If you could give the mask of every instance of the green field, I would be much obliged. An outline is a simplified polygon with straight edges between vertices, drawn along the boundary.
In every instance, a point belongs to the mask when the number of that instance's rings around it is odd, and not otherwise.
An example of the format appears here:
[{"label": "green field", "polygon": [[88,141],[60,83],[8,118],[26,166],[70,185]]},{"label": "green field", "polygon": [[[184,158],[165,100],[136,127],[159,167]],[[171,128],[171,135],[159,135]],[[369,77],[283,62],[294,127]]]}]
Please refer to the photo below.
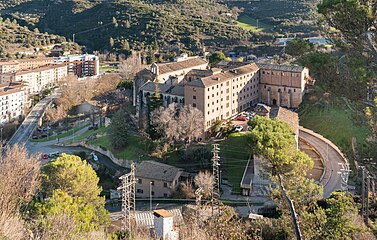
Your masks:
[{"label": "green field", "polygon": [[257,20],[252,18],[247,15],[240,15],[237,21],[238,26],[239,26],[245,29],[249,30],[253,32],[269,32],[272,30],[273,26],[269,25]]},{"label": "green field", "polygon": [[303,103],[299,111],[300,119],[300,125],[312,130],[322,135],[330,140],[340,148],[343,152],[349,156],[352,156],[352,137],[355,137],[358,144],[358,149],[360,154],[367,149],[367,145],[366,140],[369,134],[369,130],[364,121],[364,117],[361,111],[363,106],[359,106],[349,103],[348,106],[343,99],[330,100],[326,101],[320,99],[310,100],[306,99]]},{"label": "green field", "polygon": [[221,168],[224,174],[224,175],[233,186],[232,192],[235,194],[240,194],[240,183],[242,179],[243,173],[250,155],[250,148],[247,142],[247,134],[243,133],[233,133],[225,140],[220,144],[220,154],[224,161]]},{"label": "green field", "polygon": [[115,157],[122,159],[133,160],[149,160],[150,158],[147,153],[145,149],[145,145],[146,144],[141,141],[140,137],[133,135],[129,135],[127,139],[128,143],[126,147],[125,148],[120,150],[116,150],[112,148],[110,140],[108,136],[104,136],[93,140],[88,141],[88,144],[99,146],[104,149],[109,150],[113,153]]}]

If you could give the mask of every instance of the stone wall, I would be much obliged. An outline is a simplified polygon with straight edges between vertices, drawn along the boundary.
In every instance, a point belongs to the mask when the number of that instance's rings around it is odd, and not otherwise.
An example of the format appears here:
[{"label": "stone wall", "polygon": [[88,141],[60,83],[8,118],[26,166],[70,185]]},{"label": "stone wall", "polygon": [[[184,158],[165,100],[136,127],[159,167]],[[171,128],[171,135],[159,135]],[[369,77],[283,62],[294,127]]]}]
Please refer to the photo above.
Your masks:
[{"label": "stone wall", "polygon": [[83,143],[81,143],[77,145],[100,153],[106,156],[113,162],[118,165],[126,168],[130,168],[131,166],[132,161],[123,159],[119,159],[115,157],[111,151],[107,150],[105,150],[97,146],[87,144]]}]

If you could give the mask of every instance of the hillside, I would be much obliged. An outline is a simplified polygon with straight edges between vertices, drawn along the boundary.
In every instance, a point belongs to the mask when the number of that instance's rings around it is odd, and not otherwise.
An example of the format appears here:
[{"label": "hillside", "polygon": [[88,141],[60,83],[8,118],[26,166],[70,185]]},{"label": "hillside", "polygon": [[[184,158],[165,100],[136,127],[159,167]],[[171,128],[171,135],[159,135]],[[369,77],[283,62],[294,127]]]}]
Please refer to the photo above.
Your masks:
[{"label": "hillside", "polygon": [[133,49],[141,49],[152,44],[159,47],[172,48],[182,47],[194,51],[201,47],[201,41],[205,41],[206,45],[224,46],[250,40],[252,33],[239,27],[235,23],[238,13],[229,9],[224,4],[210,0],[193,0],[149,1],[119,0],[109,1],[69,0],[52,2],[47,0],[32,0],[2,10],[3,14],[21,20],[24,25],[35,26],[44,31],[65,36],[71,40],[75,33],[75,40],[91,49],[118,49],[127,48],[128,43]]},{"label": "hillside", "polygon": [[300,0],[264,0],[256,1],[234,0],[226,0],[227,4],[231,7],[238,7],[242,12],[239,19],[238,19],[241,24],[248,24],[252,27],[261,27],[271,32],[286,33],[303,33],[307,34],[315,31],[318,17],[317,14],[317,5],[321,0],[308,0],[304,1]]},{"label": "hillside", "polygon": [[19,25],[16,20],[11,21],[8,19],[4,19],[0,18],[0,60],[19,58],[27,57],[27,55],[33,55],[38,49],[43,56],[43,48],[55,44],[59,44],[65,42],[65,38],[60,36],[48,34],[49,33],[40,33],[38,29],[34,29],[33,31],[29,30],[28,27]]}]

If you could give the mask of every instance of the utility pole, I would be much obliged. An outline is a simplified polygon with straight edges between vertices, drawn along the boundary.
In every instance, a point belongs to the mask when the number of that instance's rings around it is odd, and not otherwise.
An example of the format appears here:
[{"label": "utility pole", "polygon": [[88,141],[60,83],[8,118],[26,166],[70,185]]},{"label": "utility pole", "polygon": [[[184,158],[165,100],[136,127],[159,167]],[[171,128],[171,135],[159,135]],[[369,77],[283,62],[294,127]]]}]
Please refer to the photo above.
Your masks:
[{"label": "utility pole", "polygon": [[73,34],[73,43],[75,43],[75,34]]},{"label": "utility pole", "polygon": [[134,163],[131,164],[131,169],[130,173],[124,175],[119,178],[121,181],[121,185],[118,189],[118,191],[121,191],[122,203],[122,224],[123,230],[128,230],[131,234],[132,228],[132,222],[131,222],[135,209],[135,197],[136,179],[135,175],[136,173],[136,168]]},{"label": "utility pole", "polygon": [[360,166],[360,167],[362,170],[362,194],[361,192],[362,198],[362,203],[361,214],[362,218],[364,218],[365,202],[365,166]]},{"label": "utility pole", "polygon": [[220,170],[219,172],[220,163],[219,150],[220,152],[219,144],[213,144],[213,155],[212,159],[213,175],[214,184],[213,187],[213,197],[219,197],[220,195]]},{"label": "utility pole", "polygon": [[367,179],[367,185],[366,200],[365,218],[365,223],[368,227],[369,223],[369,199],[370,183],[370,177],[368,174]]}]

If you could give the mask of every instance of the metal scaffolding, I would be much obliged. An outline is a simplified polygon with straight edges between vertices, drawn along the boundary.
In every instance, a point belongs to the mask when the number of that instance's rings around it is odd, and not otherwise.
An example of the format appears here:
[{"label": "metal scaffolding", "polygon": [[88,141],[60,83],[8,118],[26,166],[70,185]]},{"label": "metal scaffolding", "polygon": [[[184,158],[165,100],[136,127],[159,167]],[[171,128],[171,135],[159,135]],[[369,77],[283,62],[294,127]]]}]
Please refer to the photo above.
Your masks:
[{"label": "metal scaffolding", "polygon": [[220,195],[220,158],[219,153],[220,151],[219,144],[213,144],[213,151],[212,149],[213,155],[212,160],[213,174],[214,184],[213,188],[214,193],[213,196],[215,197],[219,197]]},{"label": "metal scaffolding", "polygon": [[135,205],[135,197],[136,179],[135,175],[136,171],[136,168],[134,163],[131,164],[131,169],[130,173],[124,175],[119,178],[121,181],[121,185],[118,189],[118,191],[121,191],[122,205],[122,224],[123,230],[127,230],[131,232],[132,228],[132,218],[134,217]]}]

